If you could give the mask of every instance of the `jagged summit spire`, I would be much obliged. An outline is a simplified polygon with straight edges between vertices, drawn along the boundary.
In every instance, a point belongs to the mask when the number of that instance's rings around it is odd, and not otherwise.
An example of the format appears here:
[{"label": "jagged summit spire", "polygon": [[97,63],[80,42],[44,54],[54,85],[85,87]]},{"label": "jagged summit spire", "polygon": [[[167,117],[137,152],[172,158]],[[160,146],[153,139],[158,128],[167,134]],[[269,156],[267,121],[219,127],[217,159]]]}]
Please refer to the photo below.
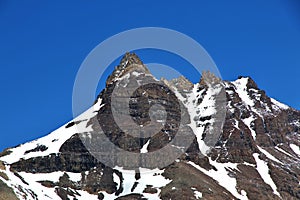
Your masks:
[{"label": "jagged summit spire", "polygon": [[215,84],[220,83],[221,79],[211,72],[209,71],[203,71],[202,74],[199,84],[200,82],[200,85],[207,85],[208,83]]},{"label": "jagged summit spire", "polygon": [[121,60],[119,66],[123,67],[124,69],[127,66],[134,64],[142,65],[143,63],[138,56],[134,53],[126,52],[122,59]]},{"label": "jagged summit spire", "polygon": [[245,79],[247,79],[247,87],[251,88],[258,89],[258,87],[255,81],[249,76],[240,76],[239,75],[238,80]]},{"label": "jagged summit spire", "polygon": [[149,74],[150,73],[146,66],[143,63],[139,57],[134,53],[126,52],[124,56],[122,58],[119,64],[108,78],[106,82],[106,86],[107,85],[117,80],[123,76],[130,71],[136,71]]}]

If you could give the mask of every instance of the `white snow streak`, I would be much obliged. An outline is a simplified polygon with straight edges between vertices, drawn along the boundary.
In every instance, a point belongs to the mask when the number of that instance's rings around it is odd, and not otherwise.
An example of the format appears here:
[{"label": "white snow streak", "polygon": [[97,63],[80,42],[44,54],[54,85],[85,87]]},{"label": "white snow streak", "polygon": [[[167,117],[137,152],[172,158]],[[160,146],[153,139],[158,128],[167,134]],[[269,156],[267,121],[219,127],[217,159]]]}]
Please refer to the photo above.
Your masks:
[{"label": "white snow streak", "polygon": [[230,177],[228,174],[228,171],[230,171],[234,173],[233,170],[237,170],[237,164],[235,163],[219,163],[215,161],[212,161],[209,157],[210,163],[210,164],[216,167],[217,171],[216,171],[212,169],[208,171],[193,162],[189,161],[188,163],[200,171],[209,176],[215,180],[222,186],[227,190],[233,195],[237,198],[241,199],[242,200],[248,199],[246,195],[240,194],[237,190],[236,185],[237,187],[237,181],[234,177]]},{"label": "white snow streak", "polygon": [[[198,125],[196,120],[199,116],[205,117],[206,116],[211,116],[215,114],[217,112],[215,108],[215,98],[213,98],[213,95],[218,94],[221,90],[221,86],[220,88],[210,87],[207,90],[206,94],[203,99],[202,103],[199,105],[197,105],[196,98],[194,98],[201,94],[204,91],[197,92],[199,85],[200,84],[195,84],[192,93],[188,94],[186,94],[188,98],[185,98],[174,88],[177,98],[181,100],[181,101],[185,106],[190,114],[191,122],[192,123],[188,124],[192,129],[194,133],[196,136],[199,148],[202,153],[202,154],[206,155],[207,153],[210,149],[210,147],[206,145],[204,141],[202,139],[202,135],[204,131],[205,127],[205,125],[208,121],[203,122],[199,121],[198,122],[199,123],[203,125]],[[214,118],[209,121],[212,125],[214,122]]]},{"label": "white snow streak", "polygon": [[269,173],[269,168],[266,162],[260,159],[258,153],[254,153],[253,156],[255,158],[257,165],[257,167],[256,168],[261,177],[267,185],[268,184],[272,189],[274,194],[280,196],[279,192],[277,191],[277,187],[271,177]]},{"label": "white snow streak", "polygon": [[[101,105],[102,100],[100,98],[97,103],[89,109],[71,121],[62,126],[51,133],[43,137],[38,139],[21,145],[15,148],[9,150],[13,151],[7,156],[0,157],[0,161],[1,160],[8,164],[11,164],[18,161],[22,158],[27,159],[35,157],[46,156],[53,153],[58,153],[60,148],[64,142],[76,133],[79,133],[83,131],[87,132],[92,130],[91,126],[86,127],[88,120],[97,114],[97,111],[104,105]],[[44,151],[40,151],[32,152],[25,154],[26,151],[31,150],[41,145],[45,145],[48,149]],[[76,124],[68,128],[64,127],[71,122],[76,122]]]},{"label": "white snow streak", "polygon": [[243,119],[243,121],[245,124],[249,129],[254,140],[256,140],[256,133],[251,127],[251,123],[256,119],[251,115],[249,118]]},{"label": "white snow streak", "polygon": [[150,143],[150,138],[147,142],[147,144],[146,142],[140,150],[140,153],[147,153],[148,151],[148,147]]},{"label": "white snow streak", "polygon": [[278,108],[281,109],[285,110],[290,108],[288,107],[290,106],[284,105],[286,104],[281,103],[276,100],[272,98],[271,97],[271,102],[276,106],[274,107],[273,105],[273,109],[278,110]]},{"label": "white snow streak", "polygon": [[289,153],[282,149],[277,146],[275,148],[279,151],[285,154],[290,157],[295,157],[293,156]]},{"label": "white snow streak", "polygon": [[237,80],[233,82],[232,82],[235,86],[236,87],[236,91],[239,95],[239,96],[245,104],[250,106],[252,107],[254,106],[254,102],[253,101],[249,96],[248,92],[247,91],[247,85],[249,78],[242,78]]},{"label": "white snow streak", "polygon": [[257,146],[259,150],[267,156],[267,158],[268,158],[278,163],[282,164],[284,164],[268,152],[262,148],[258,146]]},{"label": "white snow streak", "polygon": [[300,147],[294,144],[290,144],[290,148],[299,156],[300,156]]}]

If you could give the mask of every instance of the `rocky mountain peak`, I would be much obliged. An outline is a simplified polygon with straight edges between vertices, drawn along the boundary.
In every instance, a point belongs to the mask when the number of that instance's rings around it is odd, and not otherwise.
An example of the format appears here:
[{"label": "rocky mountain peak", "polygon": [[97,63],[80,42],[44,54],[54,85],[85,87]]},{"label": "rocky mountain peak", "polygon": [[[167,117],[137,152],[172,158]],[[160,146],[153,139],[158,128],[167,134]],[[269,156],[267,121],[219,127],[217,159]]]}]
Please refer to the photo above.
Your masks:
[{"label": "rocky mountain peak", "polygon": [[259,89],[256,83],[251,77],[247,76],[239,76],[238,79],[239,80],[245,79],[247,82],[247,88]]},{"label": "rocky mountain peak", "polygon": [[179,76],[178,78],[175,78],[169,81],[168,80],[169,84],[170,84],[181,90],[189,90],[193,87],[193,83],[187,79],[187,78],[183,76]]},{"label": "rocky mountain peak", "polygon": [[124,56],[122,58],[120,62],[115,68],[115,69],[107,79],[106,84],[107,85],[108,85],[116,81],[129,72],[131,72],[135,71],[139,73],[150,74],[150,72],[140,59],[135,53],[126,52]]},{"label": "rocky mountain peak", "polygon": [[204,85],[208,86],[208,84],[212,84],[213,85],[219,83],[220,83],[221,79],[219,78],[215,75],[209,71],[203,71],[202,74],[199,84],[202,86],[206,86]]},{"label": "rocky mountain peak", "polygon": [[[203,153],[203,148],[210,137],[210,130],[217,120],[216,115],[219,111],[216,84],[221,80],[209,72],[203,72],[202,77],[199,84],[193,84],[183,76],[169,81],[165,79],[155,80],[141,60],[133,53],[126,53],[119,64],[107,80],[106,88],[101,92],[95,105],[81,115],[44,137],[6,150],[0,154],[0,199],[11,200],[21,199],[28,200],[68,199],[72,200],[101,199],[107,200],[170,199],[240,199],[244,200],[261,199],[300,199],[300,112],[289,107],[267,96],[263,90],[258,89],[257,84],[249,77],[240,77],[235,81],[223,81],[225,94],[226,108],[222,107],[221,111],[225,111],[226,117],[220,135],[211,147],[211,151]],[[182,151],[181,142],[187,139],[183,137],[178,139],[178,144],[171,146],[182,153],[172,163],[158,169],[148,169],[147,173],[127,169],[118,165],[107,165],[93,156],[83,143],[81,136],[88,140],[93,136],[103,132],[109,140],[121,149],[137,154],[153,153],[169,144],[178,133],[176,128],[192,135],[194,139],[186,151]],[[117,104],[111,104],[112,91],[119,85],[121,90],[119,103],[123,103],[127,93],[123,88],[130,89],[132,81],[139,84],[144,78],[150,79],[153,84],[146,88],[140,84],[134,96],[130,96],[130,115],[136,124],[143,125],[153,120],[163,124],[163,128],[153,136],[146,138],[133,137],[126,129],[132,130],[128,121],[124,120],[119,124],[114,122],[112,110],[117,108]],[[161,116],[150,117],[150,103],[156,102],[163,106],[168,115],[166,120]],[[167,87],[161,87],[160,81],[175,88],[173,92],[169,91]],[[107,152],[108,158],[112,158],[112,152]],[[144,126],[140,126],[136,131],[142,130]],[[180,104],[174,104],[178,99]]]},{"label": "rocky mountain peak", "polygon": [[129,65],[134,64],[142,65],[143,63],[138,56],[134,53],[126,52],[124,56],[123,57],[120,62],[120,66],[124,67],[124,68]]}]

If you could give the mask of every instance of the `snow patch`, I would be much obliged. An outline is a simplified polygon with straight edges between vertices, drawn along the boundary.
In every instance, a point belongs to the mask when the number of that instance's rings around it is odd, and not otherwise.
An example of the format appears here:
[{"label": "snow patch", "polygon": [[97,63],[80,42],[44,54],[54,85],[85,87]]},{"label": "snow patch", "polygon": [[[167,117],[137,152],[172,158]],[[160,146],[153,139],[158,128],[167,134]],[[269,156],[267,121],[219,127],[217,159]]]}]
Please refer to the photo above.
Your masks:
[{"label": "snow patch", "polygon": [[279,109],[283,109],[284,110],[289,109],[289,106],[285,105],[286,104],[281,103],[278,101],[272,98],[271,97],[271,102],[275,105],[271,107],[273,107],[273,109],[278,110]]},{"label": "snow patch", "polygon": [[285,151],[277,146],[275,148],[279,151],[287,155],[288,156],[293,157],[295,156],[293,156],[289,153]]},{"label": "snow patch", "polygon": [[284,164],[268,152],[262,148],[258,146],[257,146],[260,151],[268,157],[266,158],[268,158],[274,161],[283,165]]},{"label": "snow patch", "polygon": [[251,115],[249,118],[243,119],[243,121],[245,124],[249,129],[254,140],[256,140],[256,133],[251,127],[251,123],[256,119]]},{"label": "snow patch", "polygon": [[[235,87],[238,95],[246,106],[251,107],[249,108],[259,116],[262,118],[264,118],[263,117],[259,111],[255,108],[255,103],[251,97],[250,96],[247,90],[247,86],[249,79],[250,78],[241,78],[231,83],[235,86]],[[266,110],[270,110],[267,105],[266,107],[265,105],[266,109]],[[255,97],[260,98],[257,95],[259,94],[256,94]],[[251,89],[252,88],[248,89],[251,90]]]},{"label": "snow patch", "polygon": [[255,158],[257,165],[256,169],[265,183],[269,185],[272,189],[274,194],[280,197],[281,197],[278,191],[277,192],[277,187],[271,177],[269,173],[269,168],[266,162],[260,159],[258,153],[254,153],[253,156]]},{"label": "snow patch", "polygon": [[134,71],[133,70],[132,75],[137,76],[138,76],[144,73],[140,73],[135,71]]},{"label": "snow patch", "polygon": [[242,195],[247,197],[247,192],[245,190],[241,190],[241,193]]},{"label": "snow patch", "polygon": [[194,191],[194,195],[196,198],[197,199],[203,198],[202,197],[202,193],[198,191]]},{"label": "snow patch", "polygon": [[196,136],[199,148],[202,153],[202,154],[206,155],[207,153],[210,149],[210,147],[206,145],[202,138],[205,128],[206,123],[210,123],[212,128],[214,123],[214,119],[213,118],[209,120],[201,121],[199,120],[199,116],[204,117],[212,116],[217,112],[215,107],[215,103],[216,101],[213,95],[217,95],[221,91],[222,87],[208,87],[206,94],[203,98],[202,102],[199,106],[197,103],[197,99],[194,98],[197,97],[201,96],[204,91],[205,90],[198,91],[199,85],[200,84],[195,84],[191,93],[186,94],[186,97],[184,97],[174,88],[177,97],[185,106],[190,114],[191,122],[192,123],[188,124],[191,128]]},{"label": "snow patch", "polygon": [[[99,200],[97,195],[93,195],[88,193],[88,192],[80,190],[76,190],[77,193],[78,191],[79,195],[75,197],[77,198],[75,199],[82,200]],[[72,199],[74,198],[69,198]]]},{"label": "snow patch", "polygon": [[196,199],[199,199],[203,197],[202,193],[196,190],[197,189],[192,187],[191,189],[194,190],[194,197],[195,195]]},{"label": "snow patch", "polygon": [[232,82],[236,88],[236,91],[241,99],[245,104],[250,106],[253,107],[254,107],[254,103],[252,99],[250,97],[247,91],[247,86],[249,79],[250,78],[242,78],[237,80],[233,82]]},{"label": "snow patch", "polygon": [[241,199],[242,200],[248,199],[246,195],[241,194],[238,192],[236,187],[237,185],[237,181],[235,177],[229,175],[229,173],[234,173],[234,170],[237,170],[237,163],[219,163],[215,161],[212,161],[210,157],[209,160],[210,164],[214,166],[217,170],[212,169],[208,171],[193,162],[189,161],[188,163],[200,171],[209,176],[215,180],[233,195],[237,198]]},{"label": "snow patch", "polygon": [[[14,148],[10,149],[11,153],[7,155],[0,158],[4,162],[8,164],[14,163],[20,160],[21,158],[26,159],[43,156],[47,156],[54,153],[54,154],[59,153],[59,150],[63,143],[71,137],[76,133],[80,133],[84,130],[86,132],[93,131],[91,125],[87,127],[88,120],[95,116],[97,112],[103,105],[101,105],[102,100],[98,98],[98,102],[96,104],[73,120],[69,122],[47,135],[43,137],[33,141],[26,143]],[[45,151],[41,151],[31,152],[25,154],[26,151],[31,150],[41,145],[48,147]],[[73,126],[66,128],[66,126],[71,123],[75,123]]]},{"label": "snow patch", "polygon": [[300,147],[294,144],[291,144],[289,145],[292,150],[299,156],[300,156]]},{"label": "snow patch", "polygon": [[[140,168],[140,172],[141,178],[138,180],[135,179],[135,171],[133,170],[126,170],[121,167],[116,167],[113,169],[115,169],[122,173],[123,178],[123,182],[122,183],[123,189],[122,193],[117,196],[114,195],[116,194],[109,194],[105,192],[101,192],[103,193],[105,197],[104,199],[115,199],[118,197],[133,193],[140,193],[144,195],[147,199],[152,200],[157,200],[161,198],[159,196],[160,192],[160,188],[165,186],[172,181],[162,176],[162,174],[164,170],[155,169],[151,170],[142,168]],[[154,194],[143,193],[144,190],[150,182],[154,189],[158,189],[158,192]],[[138,183],[136,187],[132,193],[131,190],[136,181]],[[114,182],[120,183],[119,178],[115,177],[114,178]]]},{"label": "snow patch", "polygon": [[[36,181],[47,180],[53,181],[58,181],[59,178],[62,174],[62,172],[56,172],[45,174],[33,174],[29,173],[21,172],[19,174],[26,182],[25,184],[19,177],[15,176],[13,172],[11,172],[9,168],[8,166],[5,172],[9,179],[8,181],[4,180],[3,180],[7,185],[13,189],[18,199],[38,199],[49,200],[54,198],[55,199],[60,199],[56,193],[54,188],[48,188],[43,186],[39,183]],[[31,195],[35,194],[37,198],[35,198]]]},{"label": "snow patch", "polygon": [[113,173],[113,181],[118,185],[115,187],[119,188],[120,186],[121,181],[119,176],[115,173]]},{"label": "snow patch", "polygon": [[147,153],[148,151],[148,147],[150,143],[150,138],[147,142],[147,144],[146,142],[140,150],[140,153]]}]

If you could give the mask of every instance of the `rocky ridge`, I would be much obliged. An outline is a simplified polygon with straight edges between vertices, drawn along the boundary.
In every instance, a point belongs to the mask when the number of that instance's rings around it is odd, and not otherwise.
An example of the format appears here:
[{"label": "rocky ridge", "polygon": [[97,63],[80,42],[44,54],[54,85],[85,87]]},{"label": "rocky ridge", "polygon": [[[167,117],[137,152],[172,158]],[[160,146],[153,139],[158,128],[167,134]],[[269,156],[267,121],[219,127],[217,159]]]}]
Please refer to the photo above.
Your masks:
[{"label": "rocky ridge", "polygon": [[[106,87],[99,95],[94,105],[84,113],[62,127],[42,138],[13,148],[6,149],[0,156],[0,199],[102,199],[258,199],[300,199],[300,112],[281,103],[267,96],[250,77],[240,77],[235,81],[231,82],[218,80],[208,72],[203,73],[202,78],[197,84],[193,84],[183,77],[169,81],[164,79],[160,80],[155,79],[146,67],[135,54],[127,52],[106,83]],[[181,121],[185,131],[194,135],[194,139],[188,149],[168,166],[145,173],[118,166],[110,167],[98,161],[87,149],[82,140],[82,135],[91,134],[96,134],[101,131],[117,146],[132,152],[154,152],[169,143],[175,135]],[[160,118],[154,119],[163,124],[163,129],[155,136],[141,139],[131,136],[115,124],[111,111],[114,107],[110,103],[110,98],[114,89],[117,85],[127,87],[130,82],[137,84],[144,79],[168,86],[162,90],[155,90],[155,85],[148,88],[140,88],[132,98],[130,113],[134,121],[141,126],[150,123],[151,116],[143,113],[149,113],[150,102],[143,96],[143,92],[147,89],[148,98],[163,105],[169,116],[166,121],[161,122]],[[224,89],[226,108],[222,109],[225,117],[224,125],[212,149],[206,153],[204,146],[209,140],[210,127],[216,122],[216,110],[221,110],[217,106],[217,93]],[[168,87],[172,89],[177,98],[181,100],[182,110],[186,114],[179,116],[180,106],[174,107],[175,97],[167,99]],[[210,80],[211,85],[204,80]],[[124,126],[126,130],[126,120]]]}]

